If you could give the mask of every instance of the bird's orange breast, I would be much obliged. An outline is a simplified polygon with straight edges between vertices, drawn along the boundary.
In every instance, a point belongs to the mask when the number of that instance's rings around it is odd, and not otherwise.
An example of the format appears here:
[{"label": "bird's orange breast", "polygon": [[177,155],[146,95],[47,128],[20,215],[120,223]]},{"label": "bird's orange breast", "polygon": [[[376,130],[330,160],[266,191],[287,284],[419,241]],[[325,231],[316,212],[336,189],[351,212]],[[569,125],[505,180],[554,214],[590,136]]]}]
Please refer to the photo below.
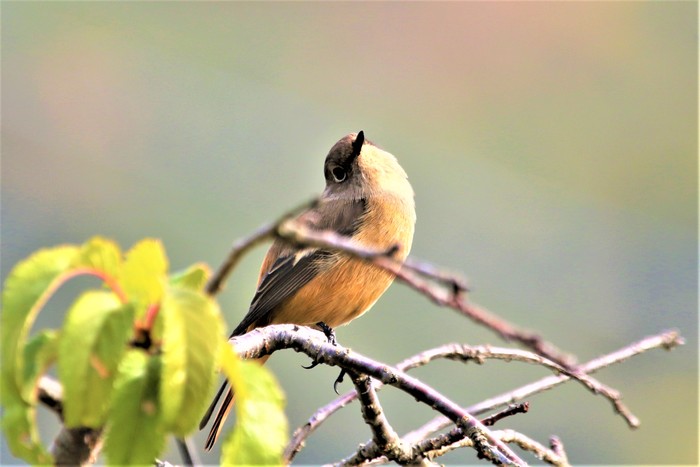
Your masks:
[{"label": "bird's orange breast", "polygon": [[[392,274],[368,262],[339,253],[337,257],[331,264],[329,268],[321,272],[294,295],[278,306],[272,323],[294,323],[308,325],[313,325],[321,321],[333,328],[348,323],[369,309],[390,285],[394,278]],[[380,203],[370,203],[360,226],[353,237],[360,245],[381,250],[390,248],[395,245],[399,245],[399,251],[395,254],[397,259],[404,260],[410,251],[414,231],[415,217],[412,205],[406,206],[399,200],[388,199]]]}]

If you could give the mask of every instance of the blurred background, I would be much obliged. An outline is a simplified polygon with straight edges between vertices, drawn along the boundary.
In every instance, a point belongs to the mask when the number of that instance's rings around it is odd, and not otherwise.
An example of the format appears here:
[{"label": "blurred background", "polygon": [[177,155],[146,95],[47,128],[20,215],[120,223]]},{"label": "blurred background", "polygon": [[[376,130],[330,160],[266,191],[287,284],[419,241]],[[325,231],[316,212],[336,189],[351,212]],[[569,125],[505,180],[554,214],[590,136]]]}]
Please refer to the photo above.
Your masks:
[{"label": "blurred background", "polygon": [[[624,400],[642,420],[642,428],[632,432],[604,400],[573,384],[530,398],[531,412],[503,422],[545,443],[552,433],[561,437],[573,464],[694,464],[698,461],[697,34],[697,2],[357,3],[2,3],[2,279],[15,263],[41,247],[82,242],[96,233],[115,239],[124,249],[145,236],[163,240],[173,270],[201,261],[218,267],[232,242],[323,190],[322,164],[329,147],[345,134],[363,129],[369,139],[397,156],[415,188],[418,216],[413,256],[466,274],[472,287],[471,299],[516,324],[536,331],[584,361],[668,328],[680,329],[688,344],[672,353],[654,351],[597,374],[602,381],[622,391]],[[396,283],[365,317],[338,331],[339,342],[363,354],[390,363],[445,342],[508,345],[493,334]],[[440,361],[414,374],[465,406],[547,375],[541,368],[495,362],[479,366]],[[286,392],[291,429],[305,422],[315,409],[332,400],[336,368],[301,369],[307,358],[285,351],[268,363]],[[319,464],[344,458],[370,437],[356,405],[345,408],[320,428],[297,458],[299,464]],[[219,301],[232,328],[247,310],[265,248],[259,248],[239,266]],[[380,393],[388,417],[401,434],[432,418],[433,413],[389,388]],[[84,282],[59,294],[42,312],[35,328],[61,326],[65,308]],[[473,451],[461,450],[442,459],[449,464],[477,464]],[[41,412],[42,436],[50,441],[58,426],[53,414]],[[17,463],[2,442],[2,464]],[[166,459],[180,462],[172,444]],[[218,450],[202,459],[216,464]]]}]

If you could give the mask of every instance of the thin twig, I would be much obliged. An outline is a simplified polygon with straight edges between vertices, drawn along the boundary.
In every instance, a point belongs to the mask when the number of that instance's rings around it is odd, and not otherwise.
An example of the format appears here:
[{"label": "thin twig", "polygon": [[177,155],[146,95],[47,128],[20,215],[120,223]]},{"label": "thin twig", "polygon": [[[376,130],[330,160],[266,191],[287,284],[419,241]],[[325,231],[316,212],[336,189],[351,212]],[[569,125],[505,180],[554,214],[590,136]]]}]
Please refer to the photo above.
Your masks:
[{"label": "thin twig", "polygon": [[198,455],[195,447],[192,443],[191,438],[180,438],[176,438],[176,443],[178,451],[182,460],[182,465],[189,467],[202,465]]},{"label": "thin twig", "polygon": [[[551,465],[560,466],[569,466],[568,461],[565,456],[561,456],[557,453],[523,434],[510,429],[498,430],[493,432],[500,440],[506,443],[516,444],[522,449],[531,453],[541,460]],[[451,444],[443,446],[427,454],[429,458],[433,458],[441,456],[455,449],[472,446],[472,442],[467,437]]]},{"label": "thin twig", "polygon": [[595,394],[601,394],[611,402],[617,413],[621,415],[631,428],[637,428],[640,422],[622,402],[619,392],[603,384],[582,372],[575,369],[569,370],[541,356],[528,351],[487,346],[468,347],[455,345],[456,349],[453,355],[446,357],[452,359],[474,360],[481,362],[487,359],[495,359],[507,361],[518,361],[537,364],[547,368],[557,373],[562,373],[579,382]]},{"label": "thin twig", "polygon": [[565,451],[562,441],[556,435],[552,435],[549,441],[551,450],[563,460],[563,462],[568,463],[568,457]]},{"label": "thin twig", "polygon": [[[678,331],[672,330],[648,337],[610,353],[594,359],[577,367],[577,371],[584,374],[594,373],[603,368],[619,363],[644,352],[658,348],[669,350],[684,344],[684,339],[679,335]],[[549,376],[470,406],[466,410],[475,415],[480,415],[500,407],[519,401],[557,386],[571,379],[568,375]],[[439,416],[401,438],[408,442],[415,442],[443,429],[451,424],[448,419]]]},{"label": "thin twig", "polygon": [[205,286],[205,290],[208,294],[213,296],[219,293],[223,289],[223,284],[244,253],[255,246],[275,236],[280,227],[280,225],[293,218],[301,212],[314,206],[318,203],[318,199],[315,199],[289,211],[283,215],[277,220],[271,223],[263,225],[250,235],[234,242],[226,258],[219,268]]},{"label": "thin twig", "polygon": [[[436,456],[433,452],[461,441],[465,438],[464,432],[459,428],[456,427],[448,432],[429,439],[424,440],[412,445],[400,441],[412,453],[412,457],[403,463],[413,465],[427,460],[432,461]],[[371,463],[382,464],[388,461],[398,461],[386,453],[385,450],[378,446],[376,440],[370,445],[364,444],[352,455],[336,463],[335,466],[351,466]],[[527,412],[527,403],[510,406],[504,410],[483,419],[480,421],[486,426],[492,426],[497,420],[520,413]],[[381,457],[376,456],[380,453]]]},{"label": "thin twig", "polygon": [[492,426],[499,421],[503,419],[517,414],[526,413],[529,411],[529,405],[528,401],[523,403],[510,405],[504,409],[485,418],[480,421],[486,426]]},{"label": "thin twig", "polygon": [[394,258],[394,254],[400,249],[402,245],[395,245],[387,250],[380,250],[360,245],[351,238],[330,230],[314,230],[290,218],[279,223],[275,233],[277,237],[303,247],[315,247],[336,250],[371,262],[401,278],[402,277],[415,283],[421,283],[420,277],[424,277],[444,286],[454,295],[468,290],[465,280],[457,275],[443,271],[433,265],[410,258],[400,261]]}]

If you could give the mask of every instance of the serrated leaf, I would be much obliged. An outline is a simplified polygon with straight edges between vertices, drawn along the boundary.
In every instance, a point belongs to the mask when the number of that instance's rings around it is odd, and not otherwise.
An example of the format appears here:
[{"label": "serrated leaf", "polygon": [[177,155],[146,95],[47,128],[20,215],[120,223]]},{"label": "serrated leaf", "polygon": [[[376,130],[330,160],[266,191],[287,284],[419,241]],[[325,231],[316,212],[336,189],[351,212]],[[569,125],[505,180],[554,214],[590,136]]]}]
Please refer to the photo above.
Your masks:
[{"label": "serrated leaf", "polygon": [[30,463],[51,463],[51,458],[42,445],[36,427],[34,402],[23,397],[26,372],[24,360],[25,344],[28,333],[39,311],[54,289],[61,282],[61,275],[69,269],[78,249],[74,246],[60,246],[54,248],[40,250],[16,265],[5,280],[2,296],[3,309],[0,318],[0,330],[2,338],[2,380],[0,393],[3,409],[2,426],[12,453]]},{"label": "serrated leaf", "polygon": [[123,264],[119,282],[130,300],[137,302],[141,305],[147,305],[160,302],[167,279],[166,275],[168,267],[168,262],[161,242],[154,239],[145,239],[133,246],[126,254],[126,258]]},{"label": "serrated leaf", "polygon": [[130,350],[125,355],[120,366],[112,401],[104,448],[108,464],[113,465],[153,465],[154,459],[163,451],[165,444],[165,431],[161,422],[158,400],[158,380],[160,372],[160,357],[148,355],[140,350]]},{"label": "serrated leaf", "polygon": [[22,395],[25,400],[33,400],[36,385],[39,378],[56,359],[58,352],[58,332],[55,330],[45,330],[40,332],[29,340],[25,346],[24,351],[24,363],[25,361]]},{"label": "serrated leaf", "polygon": [[222,341],[223,328],[217,303],[203,293],[186,288],[170,287],[164,296],[159,315],[162,320],[162,373],[160,389],[160,397],[164,423],[169,430],[178,436],[184,436],[196,427],[208,402],[203,395],[209,394],[216,377],[215,366],[219,346]]},{"label": "serrated leaf", "polygon": [[196,263],[185,270],[173,273],[170,278],[170,285],[175,286],[192,289],[193,290],[202,291],[211,274],[210,268],[205,263]]},{"label": "serrated leaf", "polygon": [[283,452],[288,440],[288,425],[284,410],[284,395],[272,374],[258,363],[240,360],[231,349],[229,345],[223,345],[220,353],[222,369],[233,386],[236,398],[234,406],[237,416],[234,430],[228,434],[222,447],[221,465],[262,464],[260,465],[281,465]]},{"label": "serrated leaf", "polygon": [[113,293],[104,291],[88,291],[79,297],[68,312],[59,342],[58,365],[58,374],[64,389],[64,421],[67,427],[81,426],[97,428],[103,425],[109,403],[114,378],[120,361],[132,332],[133,320],[133,309],[131,305],[123,305]]},{"label": "serrated leaf", "polygon": [[116,243],[111,240],[97,236],[90,239],[80,247],[80,250],[73,263],[74,267],[86,267],[94,269],[114,278],[118,277],[121,267],[122,261],[120,249]]}]

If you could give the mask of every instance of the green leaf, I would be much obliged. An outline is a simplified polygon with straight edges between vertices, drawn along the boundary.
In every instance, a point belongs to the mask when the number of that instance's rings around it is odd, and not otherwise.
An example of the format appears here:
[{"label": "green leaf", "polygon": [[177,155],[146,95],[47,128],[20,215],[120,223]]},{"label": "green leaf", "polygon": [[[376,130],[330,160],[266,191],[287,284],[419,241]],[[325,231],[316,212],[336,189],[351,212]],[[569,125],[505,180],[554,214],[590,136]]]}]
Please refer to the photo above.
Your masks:
[{"label": "green leaf", "polygon": [[153,239],[145,239],[133,246],[126,254],[126,259],[123,265],[119,281],[129,299],[138,303],[143,306],[160,302],[167,279],[168,261],[160,241]]},{"label": "green leaf", "polygon": [[51,463],[51,456],[43,449],[36,431],[36,402],[37,396],[36,385],[39,377],[56,357],[57,349],[57,331],[49,330],[40,333],[32,338],[25,347],[24,352],[25,369],[24,382],[21,399],[19,393],[13,393],[16,399],[13,403],[6,405],[3,420],[3,426],[10,445],[19,443],[29,432],[34,439],[34,444],[28,451],[24,445],[16,454],[33,463]]},{"label": "green leaf", "polygon": [[3,409],[2,428],[11,451],[15,456],[23,459],[27,462],[33,464],[53,464],[52,456],[46,451],[40,440],[36,423],[36,404],[31,404],[21,398],[18,392],[8,393],[3,392]]},{"label": "green leaf", "polygon": [[69,268],[78,250],[76,246],[62,246],[50,249],[44,249],[39,251],[17,264],[6,279],[2,294],[3,310],[0,320],[2,336],[2,358],[3,390],[7,383],[16,389],[20,388],[23,372],[23,366],[21,353],[29,331],[41,307],[60,282],[60,275]]},{"label": "green leaf", "polygon": [[36,396],[35,392],[38,379],[57,358],[58,350],[58,332],[54,330],[45,330],[32,337],[26,345],[24,351],[24,376],[22,392],[23,399],[34,402]]},{"label": "green leaf", "polygon": [[79,297],[68,312],[59,343],[58,373],[64,390],[64,420],[67,427],[81,426],[97,428],[103,425],[109,403],[114,378],[120,361],[132,332],[133,320],[133,309],[131,305],[122,305],[114,293],[103,291],[88,291]]},{"label": "green leaf", "polygon": [[220,354],[222,367],[227,377],[233,386],[236,398],[234,406],[237,414],[236,424],[232,433],[227,436],[222,448],[221,465],[257,464],[270,465],[281,465],[283,452],[288,440],[288,427],[284,409],[284,399],[281,389],[271,373],[258,363],[240,360],[231,349],[229,345],[224,345]]},{"label": "green leaf", "polygon": [[165,432],[161,421],[158,400],[158,379],[160,371],[160,357],[151,356],[138,349],[127,351],[119,368],[119,376],[116,381],[106,432],[105,444],[104,448],[108,464],[113,465],[153,465],[154,460],[165,448]]},{"label": "green leaf", "polygon": [[203,263],[197,263],[184,270],[173,273],[170,278],[170,285],[187,288],[198,291],[202,291],[211,274],[209,267]]},{"label": "green leaf", "polygon": [[160,397],[164,423],[167,428],[178,436],[184,436],[196,427],[208,402],[204,396],[210,393],[216,378],[215,367],[218,350],[222,340],[223,328],[217,303],[202,292],[180,287],[169,287],[162,302],[159,316],[162,320],[162,373],[160,391]]},{"label": "green leaf", "polygon": [[[27,375],[33,373],[34,369],[25,369],[25,344],[28,333],[40,309],[62,280],[62,274],[68,270],[78,250],[76,246],[61,246],[53,248],[40,250],[16,265],[6,279],[2,294],[3,309],[0,318],[0,325],[2,341],[2,380],[0,393],[3,409],[3,417],[2,426],[12,453],[30,463],[50,463],[52,459],[41,444],[36,426],[34,401],[24,397],[27,393],[24,388]],[[27,353],[31,354],[39,349],[30,347]]]},{"label": "green leaf", "polygon": [[74,260],[74,267],[87,267],[98,271],[112,278],[117,278],[120,272],[122,261],[121,252],[117,244],[111,240],[96,236],[92,238],[82,245],[78,254]]}]

